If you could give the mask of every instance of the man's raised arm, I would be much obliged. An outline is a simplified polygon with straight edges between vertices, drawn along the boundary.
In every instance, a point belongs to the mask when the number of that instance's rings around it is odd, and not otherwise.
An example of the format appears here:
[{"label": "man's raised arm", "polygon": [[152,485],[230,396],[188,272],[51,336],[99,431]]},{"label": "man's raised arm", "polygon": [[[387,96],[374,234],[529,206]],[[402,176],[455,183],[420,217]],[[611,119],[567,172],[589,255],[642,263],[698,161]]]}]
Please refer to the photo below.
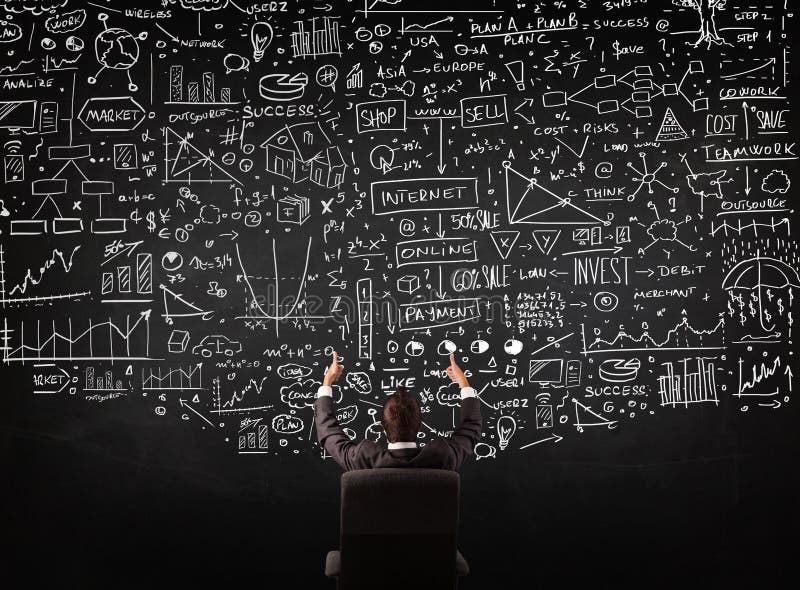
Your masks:
[{"label": "man's raised arm", "polygon": [[472,454],[475,446],[479,442],[482,429],[482,418],[480,410],[480,401],[474,388],[470,387],[467,379],[460,367],[455,363],[454,355],[450,354],[450,365],[447,369],[447,374],[453,382],[457,383],[461,389],[461,413],[459,426],[455,429],[450,439],[445,439],[451,449],[452,469],[457,470],[465,459]]},{"label": "man's raised arm", "polygon": [[343,368],[338,361],[338,354],[334,352],[331,364],[327,369],[323,379],[323,383],[319,388],[314,406],[315,410],[315,423],[319,443],[336,461],[345,470],[363,469],[367,467],[363,462],[360,452],[360,447],[364,440],[358,443],[352,442],[336,419],[332,393],[332,385],[342,374]]}]

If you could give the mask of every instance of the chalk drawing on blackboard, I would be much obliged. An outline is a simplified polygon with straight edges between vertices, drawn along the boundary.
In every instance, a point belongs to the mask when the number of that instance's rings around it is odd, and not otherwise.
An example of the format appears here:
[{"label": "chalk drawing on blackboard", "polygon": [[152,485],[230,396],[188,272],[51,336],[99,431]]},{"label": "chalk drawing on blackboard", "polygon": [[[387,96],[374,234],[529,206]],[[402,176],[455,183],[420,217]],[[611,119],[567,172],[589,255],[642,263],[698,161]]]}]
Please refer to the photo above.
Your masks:
[{"label": "chalk drawing on blackboard", "polygon": [[510,254],[520,235],[520,231],[507,231],[499,230],[490,232],[490,236],[500,256],[504,260],[506,260]]},{"label": "chalk drawing on blackboard", "polygon": [[688,138],[689,136],[678,121],[672,109],[668,107],[666,111],[660,127],[655,139],[658,142],[667,142],[683,140]]},{"label": "chalk drawing on blackboard", "polygon": [[161,314],[167,324],[172,325],[174,322],[174,318],[183,318],[198,317],[207,321],[213,316],[214,311],[207,311],[188,301],[180,294],[176,293],[161,283],[159,287],[162,291],[162,299],[164,308],[164,312]]},{"label": "chalk drawing on blackboard", "polygon": [[375,146],[370,153],[370,163],[373,168],[381,171],[384,175],[394,169],[393,165],[395,156],[395,150],[389,146],[384,144],[380,144]]},{"label": "chalk drawing on blackboard", "polygon": [[231,88],[226,86],[219,89],[218,96],[216,91],[215,72],[203,72],[199,81],[188,81],[186,85],[186,92],[184,92],[184,65],[170,65],[169,74],[169,99],[163,104],[176,105],[220,105],[239,104],[232,100]]},{"label": "chalk drawing on blackboard", "polygon": [[675,362],[665,362],[660,365],[665,368],[665,374],[658,376],[658,382],[661,405],[674,407],[681,405],[688,408],[690,404],[710,402],[719,405],[716,385],[715,366],[713,362],[718,357],[696,357],[683,359],[680,362],[681,366],[676,373]]},{"label": "chalk drawing on blackboard", "polygon": [[791,184],[789,177],[783,170],[773,169],[763,177],[761,185],[762,192],[763,191],[770,194],[785,194],[789,191]]},{"label": "chalk drawing on blackboard", "polygon": [[50,274],[49,269],[54,268],[58,270],[63,269],[63,275],[69,274],[72,269],[74,257],[80,245],[74,247],[68,255],[57,248],[53,248],[48,258],[40,264],[36,265],[38,272],[34,273],[33,268],[29,268],[20,282],[12,285],[8,284],[6,274],[5,250],[3,244],[0,244],[0,304],[3,308],[8,305],[33,303],[34,304],[51,303],[58,300],[77,299],[92,294],[88,291],[42,294],[30,293],[29,289],[35,289]]},{"label": "chalk drawing on blackboard", "polygon": [[778,314],[782,315],[787,306],[780,305],[772,314],[765,306],[765,299],[771,300],[779,295],[777,291],[788,289],[788,299],[793,299],[792,289],[800,288],[800,278],[797,271],[787,263],[775,258],[762,256],[758,250],[756,256],[738,262],[726,275],[722,283],[722,288],[729,293],[732,300],[736,301],[736,295],[742,291],[751,292],[757,301],[759,323],[762,330],[767,333],[775,331],[776,323],[772,321]]},{"label": "chalk drawing on blackboard", "polygon": [[262,76],[259,81],[259,93],[261,97],[271,101],[286,102],[296,100],[303,97],[309,80],[307,73],[301,72],[293,75],[286,73],[273,73]]},{"label": "chalk drawing on blackboard", "polygon": [[[722,317],[713,328],[705,329],[695,328],[690,322],[684,309],[682,319],[664,333],[663,338],[658,339],[651,335],[649,326],[647,322],[642,322],[639,335],[634,335],[628,332],[624,326],[620,326],[612,338],[601,338],[602,332],[600,328],[594,329],[595,339],[588,343],[584,324],[580,324],[584,349],[582,354],[613,353],[623,351],[671,351],[680,350],[723,349],[723,338],[725,321]],[[712,343],[707,342],[708,337],[712,337]]]},{"label": "chalk drawing on blackboard", "polygon": [[574,425],[579,433],[583,433],[585,427],[604,426],[610,430],[616,428],[617,424],[617,420],[611,420],[603,416],[577,400],[576,398],[572,398],[575,411],[575,421]]},{"label": "chalk drawing on blackboard", "polygon": [[183,257],[180,253],[173,251],[169,251],[163,255],[161,260],[162,268],[168,272],[172,272],[176,271],[182,267],[183,263]]},{"label": "chalk drawing on blackboard", "polygon": [[190,339],[190,335],[188,331],[174,329],[171,333],[167,342],[168,352],[175,354],[179,354],[186,351]]},{"label": "chalk drawing on blackboard", "polygon": [[533,443],[528,443],[520,447],[519,446],[519,450],[523,450],[527,448],[547,442],[552,440],[554,444],[555,444],[563,440],[563,437],[556,434],[552,434],[554,435],[532,442]]},{"label": "chalk drawing on blackboard", "polygon": [[[608,225],[611,223],[597,217],[573,203],[570,198],[563,198],[512,168],[509,162],[504,163],[506,184],[508,220],[512,224],[536,224],[575,225],[598,224]],[[554,198],[558,202],[551,204]]]},{"label": "chalk drawing on blackboard", "polygon": [[[355,11],[362,14],[366,19],[372,14],[413,14],[421,12],[413,8],[405,10],[402,6],[402,0],[363,0],[363,9]],[[455,10],[451,7],[442,9],[435,6],[422,11],[426,14],[452,14],[456,13],[483,14],[502,13],[504,10],[494,9],[486,9],[480,10],[476,9],[460,10]],[[391,8],[374,8],[381,5],[388,6]]]},{"label": "chalk drawing on blackboard", "polygon": [[221,389],[219,378],[215,378],[214,383],[212,387],[214,408],[210,411],[215,414],[238,413],[242,413],[256,411],[262,411],[273,407],[273,404],[266,404],[266,400],[261,398],[264,387],[268,377],[264,376],[259,379],[250,378],[247,384],[242,388],[225,395],[226,399],[223,402],[223,395]]},{"label": "chalk drawing on blackboard", "polygon": [[454,32],[452,28],[445,28],[454,21],[454,16],[448,16],[442,19],[438,19],[424,24],[417,22],[408,23],[405,16],[401,16],[401,25],[399,31],[400,35],[413,34],[425,34],[450,33]]},{"label": "chalk drawing on blackboard", "polygon": [[641,361],[635,357],[628,359],[609,359],[602,361],[599,367],[598,372],[599,377],[606,382],[615,383],[624,383],[634,381],[638,376],[639,371],[641,367]]},{"label": "chalk drawing on blackboard", "polygon": [[318,122],[309,122],[284,126],[260,145],[266,152],[266,170],[290,180],[295,184],[308,179],[318,186],[329,188],[339,188],[344,181],[347,166],[339,148],[333,144]]},{"label": "chalk drawing on blackboard", "polygon": [[290,34],[293,53],[293,57],[311,57],[315,58],[322,55],[341,55],[338,17],[314,17],[305,21],[295,21],[296,30]]},{"label": "chalk drawing on blackboard", "polygon": [[583,158],[588,142],[589,137],[587,134],[584,138],[580,151],[577,151],[571,146],[559,137],[553,137],[557,141],[578,158],[579,160]]},{"label": "chalk drawing on blackboard", "polygon": [[4,362],[74,361],[78,360],[93,361],[118,361],[151,360],[149,354],[149,322],[151,311],[147,310],[140,313],[137,319],[132,322],[130,316],[125,316],[125,321],[119,323],[109,320],[95,324],[89,319],[87,328],[79,332],[74,331],[72,318],[67,318],[57,330],[55,319],[47,325],[37,319],[34,327],[32,321],[27,322],[27,331],[25,319],[20,321],[18,330],[8,326],[8,318],[4,318],[3,327],[0,331]]},{"label": "chalk drawing on blackboard", "polygon": [[542,254],[549,255],[551,251],[561,234],[561,230],[545,229],[538,229],[532,231],[532,236],[536,245]]},{"label": "chalk drawing on blackboard", "polygon": [[161,391],[183,391],[204,390],[202,378],[202,362],[185,367],[179,366],[174,368],[150,367],[146,370],[142,367],[142,390],[150,392]]},{"label": "chalk drawing on blackboard", "polygon": [[5,183],[22,182],[25,177],[25,159],[24,155],[20,153],[22,142],[19,140],[8,140],[3,147],[6,152],[3,158],[3,176]]},{"label": "chalk drawing on blackboard", "polygon": [[250,35],[250,39],[253,51],[253,58],[256,63],[260,62],[263,57],[266,50],[270,45],[274,37],[274,31],[270,23],[263,21],[257,21],[251,26]]},{"label": "chalk drawing on blackboard", "polygon": [[517,428],[516,420],[511,415],[503,415],[498,418],[496,425],[498,436],[498,445],[501,450],[506,450],[511,439],[516,432]]},{"label": "chalk drawing on blackboard", "polygon": [[[700,212],[703,213],[704,209],[705,198],[710,197],[714,197],[720,200],[723,198],[722,185],[733,182],[732,178],[725,179],[727,175],[727,170],[719,170],[711,172],[699,173],[694,172],[688,162],[685,154],[681,154],[681,160],[686,166],[690,173],[685,177],[692,194],[700,197]],[[749,177],[749,169],[746,167],[746,173]]]},{"label": "chalk drawing on blackboard", "polygon": [[640,152],[639,155],[642,160],[642,170],[637,169],[631,162],[626,163],[628,167],[635,172],[639,176],[631,178],[635,182],[639,182],[639,184],[633,193],[628,196],[628,201],[633,201],[642,188],[646,186],[649,194],[654,194],[653,183],[657,183],[674,194],[678,194],[679,188],[668,186],[657,178],[658,173],[667,166],[667,163],[662,161],[658,167],[652,171],[648,171],[648,165],[646,160],[646,156],[644,152]]},{"label": "chalk drawing on blackboard", "polygon": [[[773,79],[775,74],[776,57],[772,57],[767,59],[761,58],[740,58],[736,60],[725,59],[720,61],[721,69],[726,70],[735,70],[730,73],[726,72],[720,75],[721,79],[729,80],[741,77],[769,79]],[[769,75],[754,76],[757,72]]]},{"label": "chalk drawing on blackboard", "polygon": [[130,380],[124,381],[114,376],[114,371],[98,369],[94,366],[89,365],[84,369],[84,384],[81,390],[85,393],[94,394],[101,394],[114,393],[126,395],[131,389]]},{"label": "chalk drawing on blackboard", "polygon": [[673,4],[682,7],[694,9],[700,18],[699,38],[694,42],[687,42],[687,44],[696,48],[705,42],[707,49],[714,45],[719,45],[732,46],[720,36],[717,29],[716,20],[717,10],[725,10],[727,0],[672,0]]},{"label": "chalk drawing on blackboard", "polygon": [[128,89],[132,92],[138,91],[138,87],[133,81],[130,74],[130,70],[139,60],[139,49],[138,40],[144,40],[148,37],[146,32],[142,32],[136,37],[126,30],[118,27],[107,27],[108,14],[100,13],[97,18],[103,23],[104,29],[95,37],[95,56],[101,67],[95,75],[87,78],[88,84],[95,84],[101,73],[108,69],[125,71],[129,82]]},{"label": "chalk drawing on blackboard", "polygon": [[208,183],[223,182],[233,182],[241,186],[242,183],[214,161],[212,153],[206,154],[193,145],[189,140],[189,135],[182,137],[169,127],[165,127],[163,132],[165,149],[165,182],[176,182],[190,184],[194,182]]},{"label": "chalk drawing on blackboard", "polygon": [[268,452],[268,428],[267,424],[261,424],[262,418],[252,419],[249,418],[242,420],[242,426],[239,430],[238,435],[238,454],[264,454]]},{"label": "chalk drawing on blackboard", "polygon": [[549,393],[545,392],[536,395],[536,429],[542,429],[551,428],[553,425],[553,408],[550,402],[551,398]]},{"label": "chalk drawing on blackboard", "polygon": [[619,299],[617,295],[611,292],[601,291],[596,293],[593,299],[593,304],[598,311],[606,313],[613,311],[618,307]]},{"label": "chalk drawing on blackboard", "polygon": [[563,359],[557,358],[552,358],[548,359],[530,359],[528,380],[529,382],[542,384],[547,383],[560,383],[563,367]]},{"label": "chalk drawing on blackboard", "polygon": [[[661,245],[662,247],[666,244],[677,244],[691,252],[697,251],[697,246],[689,244],[678,238],[678,232],[679,228],[691,220],[691,216],[685,216],[679,223],[669,218],[663,218],[659,215],[658,208],[655,203],[649,202],[647,207],[655,213],[655,220],[647,225],[641,222],[637,223],[642,227],[646,228],[646,234],[650,237],[651,242],[645,246],[638,249],[638,254],[644,256],[648,249],[657,244]],[[665,250],[669,258],[670,255],[669,251]]]},{"label": "chalk drawing on blackboard", "polygon": [[[746,397],[765,398],[777,396],[783,393],[791,393],[793,389],[793,372],[789,363],[785,362],[785,367],[781,371],[782,361],[779,354],[771,363],[765,362],[751,365],[749,372],[743,370],[745,360],[740,357],[738,361],[738,382],[737,393],[732,394],[738,398]],[[776,409],[782,404],[776,399],[759,405]],[[769,384],[764,392],[764,387],[758,387],[765,382]]]},{"label": "chalk drawing on blackboard", "polygon": [[[308,277],[307,273],[310,260],[312,237],[308,238],[305,259],[303,270],[297,277],[292,277],[299,281],[297,291],[286,301],[281,299],[280,288],[280,279],[285,277],[280,276],[275,239],[272,243],[273,277],[269,277],[264,273],[251,273],[245,267],[238,244],[236,244],[236,255],[241,274],[237,275],[244,284],[245,292],[245,310],[243,314],[236,316],[236,319],[247,320],[274,320],[276,329],[283,320],[325,320],[333,317],[328,314],[322,314],[310,315],[305,313],[304,294]],[[253,286],[253,279],[257,277],[263,279],[273,278],[273,284],[267,288],[267,297],[257,295],[256,291]],[[261,302],[269,303],[274,301],[273,308],[267,312]],[[284,311],[285,306],[289,306],[288,310]]]}]

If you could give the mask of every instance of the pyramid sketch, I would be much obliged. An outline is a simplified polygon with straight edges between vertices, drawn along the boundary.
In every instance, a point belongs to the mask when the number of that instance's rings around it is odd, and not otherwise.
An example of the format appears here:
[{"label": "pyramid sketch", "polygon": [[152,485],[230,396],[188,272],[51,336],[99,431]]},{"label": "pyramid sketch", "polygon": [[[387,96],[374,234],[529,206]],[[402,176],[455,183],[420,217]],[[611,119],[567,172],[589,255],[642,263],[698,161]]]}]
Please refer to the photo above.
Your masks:
[{"label": "pyramid sketch", "polygon": [[562,230],[546,229],[538,229],[533,231],[532,236],[538,248],[544,255],[549,255],[554,245],[560,236]]},{"label": "pyramid sketch", "polygon": [[571,202],[571,198],[564,198],[539,184],[533,179],[526,177],[506,163],[505,169],[508,220],[512,224],[565,225],[589,225],[602,224],[607,225],[610,223],[601,219]]},{"label": "pyramid sketch", "polygon": [[521,232],[517,231],[492,231],[490,235],[493,242],[499,254],[503,260],[506,260],[517,241]]},{"label": "pyramid sketch", "polygon": [[183,183],[200,182],[204,183],[231,182],[242,185],[240,181],[227,172],[221,165],[214,161],[211,155],[203,152],[189,142],[187,137],[182,137],[170,128],[165,126],[164,132],[165,154],[165,182],[179,182]]},{"label": "pyramid sketch", "polygon": [[667,108],[661,126],[657,135],[655,141],[662,142],[675,141],[687,139],[688,135],[682,127],[675,116],[671,108]]}]

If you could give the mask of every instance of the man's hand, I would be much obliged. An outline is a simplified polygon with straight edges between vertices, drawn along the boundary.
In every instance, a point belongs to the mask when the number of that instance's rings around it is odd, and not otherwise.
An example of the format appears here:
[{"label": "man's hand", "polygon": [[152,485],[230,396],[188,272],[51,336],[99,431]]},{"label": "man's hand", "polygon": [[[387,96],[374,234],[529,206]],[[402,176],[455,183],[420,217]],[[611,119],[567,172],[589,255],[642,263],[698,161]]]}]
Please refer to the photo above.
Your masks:
[{"label": "man's hand", "polygon": [[453,352],[450,355],[450,364],[447,369],[446,372],[449,378],[454,382],[458,384],[460,388],[470,387],[468,381],[463,371],[455,362]]},{"label": "man's hand", "polygon": [[334,350],[331,364],[327,368],[323,380],[323,385],[330,386],[339,379],[343,371],[343,366],[338,363],[338,355]]}]

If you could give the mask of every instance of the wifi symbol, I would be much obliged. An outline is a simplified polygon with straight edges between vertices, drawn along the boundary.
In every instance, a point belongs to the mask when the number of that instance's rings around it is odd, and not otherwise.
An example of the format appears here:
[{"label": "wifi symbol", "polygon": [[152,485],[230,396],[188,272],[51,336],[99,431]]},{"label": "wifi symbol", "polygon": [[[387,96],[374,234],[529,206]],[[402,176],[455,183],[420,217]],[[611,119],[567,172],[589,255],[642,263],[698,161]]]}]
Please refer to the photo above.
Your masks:
[{"label": "wifi symbol", "polygon": [[549,393],[540,393],[535,396],[536,401],[537,405],[541,405],[550,403],[551,397]]},{"label": "wifi symbol", "polygon": [[19,154],[21,150],[21,140],[10,140],[5,143],[4,146],[5,151],[9,154]]}]

